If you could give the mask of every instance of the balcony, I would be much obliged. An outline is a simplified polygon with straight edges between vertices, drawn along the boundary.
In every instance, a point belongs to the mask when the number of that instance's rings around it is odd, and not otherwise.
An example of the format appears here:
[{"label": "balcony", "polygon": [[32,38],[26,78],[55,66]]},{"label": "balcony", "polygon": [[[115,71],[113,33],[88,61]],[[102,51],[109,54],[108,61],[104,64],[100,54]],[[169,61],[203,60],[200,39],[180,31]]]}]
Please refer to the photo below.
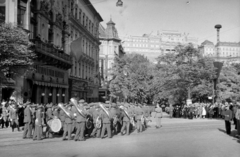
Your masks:
[{"label": "balcony", "polygon": [[45,43],[43,43],[43,42],[39,40],[36,40],[32,42],[34,43],[36,48],[36,52],[43,54],[50,57],[58,60],[72,66],[72,63],[70,55],[64,53],[63,51],[53,47],[53,45]]}]

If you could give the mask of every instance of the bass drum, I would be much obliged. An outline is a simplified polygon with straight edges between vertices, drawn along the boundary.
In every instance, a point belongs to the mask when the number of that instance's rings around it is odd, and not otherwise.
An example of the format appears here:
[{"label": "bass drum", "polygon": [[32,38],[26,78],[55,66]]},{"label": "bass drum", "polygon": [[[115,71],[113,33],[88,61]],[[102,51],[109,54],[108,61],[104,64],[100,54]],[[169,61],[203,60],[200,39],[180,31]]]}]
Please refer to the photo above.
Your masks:
[{"label": "bass drum", "polygon": [[61,123],[60,119],[56,118],[57,119],[52,119],[47,122],[48,126],[50,127],[52,132],[56,132],[55,133],[60,131],[62,127],[62,123]]}]

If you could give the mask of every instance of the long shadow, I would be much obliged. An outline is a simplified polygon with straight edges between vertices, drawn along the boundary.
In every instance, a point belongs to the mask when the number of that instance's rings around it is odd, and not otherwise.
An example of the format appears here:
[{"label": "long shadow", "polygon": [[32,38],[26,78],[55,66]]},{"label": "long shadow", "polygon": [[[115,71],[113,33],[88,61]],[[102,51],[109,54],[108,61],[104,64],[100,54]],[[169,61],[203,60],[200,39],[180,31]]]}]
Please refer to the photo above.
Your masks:
[{"label": "long shadow", "polygon": [[[229,136],[233,137],[233,140],[238,142],[240,145],[240,138],[236,137],[237,133],[237,130],[232,130],[230,135]],[[226,134],[226,131],[222,129],[218,128],[218,130]]]}]

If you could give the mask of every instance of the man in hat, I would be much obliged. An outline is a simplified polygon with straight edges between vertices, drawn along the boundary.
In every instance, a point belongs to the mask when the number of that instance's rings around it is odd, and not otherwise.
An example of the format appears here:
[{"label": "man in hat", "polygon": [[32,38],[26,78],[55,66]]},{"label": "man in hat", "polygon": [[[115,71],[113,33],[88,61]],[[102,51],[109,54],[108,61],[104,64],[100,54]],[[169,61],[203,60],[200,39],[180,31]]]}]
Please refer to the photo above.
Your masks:
[{"label": "man in hat", "polygon": [[52,104],[52,103],[48,104],[45,106],[47,107],[46,116],[47,127],[46,130],[46,138],[53,138],[53,134],[49,125],[48,126],[48,121],[52,120],[53,119]]},{"label": "man in hat", "polygon": [[37,137],[37,140],[42,140],[42,129],[43,123],[42,118],[43,120],[43,115],[42,110],[43,112],[43,107],[44,106],[41,105],[37,106],[36,116],[35,125],[35,129],[33,137],[33,140],[36,140]]},{"label": "man in hat", "polygon": [[229,108],[229,106],[226,106],[226,111],[223,112],[225,121],[225,124],[226,132],[229,136],[231,133],[231,121],[233,117],[232,114],[232,112]]},{"label": "man in hat", "polygon": [[82,112],[82,114],[80,114],[77,110],[76,115],[77,115],[76,124],[77,129],[74,139],[76,141],[85,141],[84,134],[86,122],[86,114],[83,104],[84,106],[84,102],[83,101],[79,101],[79,108]]},{"label": "man in hat", "polygon": [[[122,136],[125,130],[126,130],[126,133],[124,134],[129,135],[130,133],[130,119],[133,115],[133,114],[132,110],[128,107],[125,107],[126,110],[121,112],[123,113],[123,125],[121,129],[121,134]],[[126,112],[128,113],[125,113]]]},{"label": "man in hat", "polygon": [[7,129],[9,125],[9,110],[7,108],[7,103],[4,99],[1,104],[2,104],[2,128],[4,128],[4,124]]},{"label": "man in hat", "polygon": [[110,117],[111,119],[110,115],[111,117],[109,110],[109,106],[107,103],[105,106],[106,108],[107,113],[108,111],[108,115],[105,111],[101,110],[100,114],[103,121],[102,123],[103,123],[101,134],[101,138],[103,139],[105,134],[106,129],[107,130],[108,138],[112,138],[111,132],[111,128],[110,124],[111,126]]},{"label": "man in hat", "polygon": [[32,123],[32,119],[31,115],[32,117],[31,113],[30,106],[31,103],[29,101],[25,103],[24,106],[25,107],[24,112],[24,126],[23,139],[27,138],[31,138],[31,133],[30,124]]},{"label": "man in hat", "polygon": [[19,120],[17,106],[15,103],[12,103],[10,109],[10,113],[9,117],[11,122],[12,130],[13,133],[14,131],[15,124],[18,129],[18,131],[20,131],[19,127],[19,123],[18,118]]},{"label": "man in hat", "polygon": [[74,118],[72,111],[71,113],[71,109],[73,105],[70,103],[67,107],[67,109],[66,109],[69,114],[68,116],[65,112],[65,119],[64,124],[65,122],[63,137],[63,138],[61,139],[66,140],[66,135],[68,135],[68,140],[71,140],[72,126],[72,122],[73,116]]}]

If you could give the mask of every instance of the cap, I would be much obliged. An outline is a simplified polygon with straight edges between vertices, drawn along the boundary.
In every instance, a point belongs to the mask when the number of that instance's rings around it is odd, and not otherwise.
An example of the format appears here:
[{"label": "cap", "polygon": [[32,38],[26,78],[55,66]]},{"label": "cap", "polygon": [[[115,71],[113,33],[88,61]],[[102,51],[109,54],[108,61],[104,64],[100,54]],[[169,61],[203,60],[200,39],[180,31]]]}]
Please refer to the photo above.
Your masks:
[{"label": "cap", "polygon": [[80,103],[84,103],[85,102],[84,99],[80,99],[79,102]]},{"label": "cap", "polygon": [[46,107],[49,108],[53,107],[52,104],[47,104]]}]

